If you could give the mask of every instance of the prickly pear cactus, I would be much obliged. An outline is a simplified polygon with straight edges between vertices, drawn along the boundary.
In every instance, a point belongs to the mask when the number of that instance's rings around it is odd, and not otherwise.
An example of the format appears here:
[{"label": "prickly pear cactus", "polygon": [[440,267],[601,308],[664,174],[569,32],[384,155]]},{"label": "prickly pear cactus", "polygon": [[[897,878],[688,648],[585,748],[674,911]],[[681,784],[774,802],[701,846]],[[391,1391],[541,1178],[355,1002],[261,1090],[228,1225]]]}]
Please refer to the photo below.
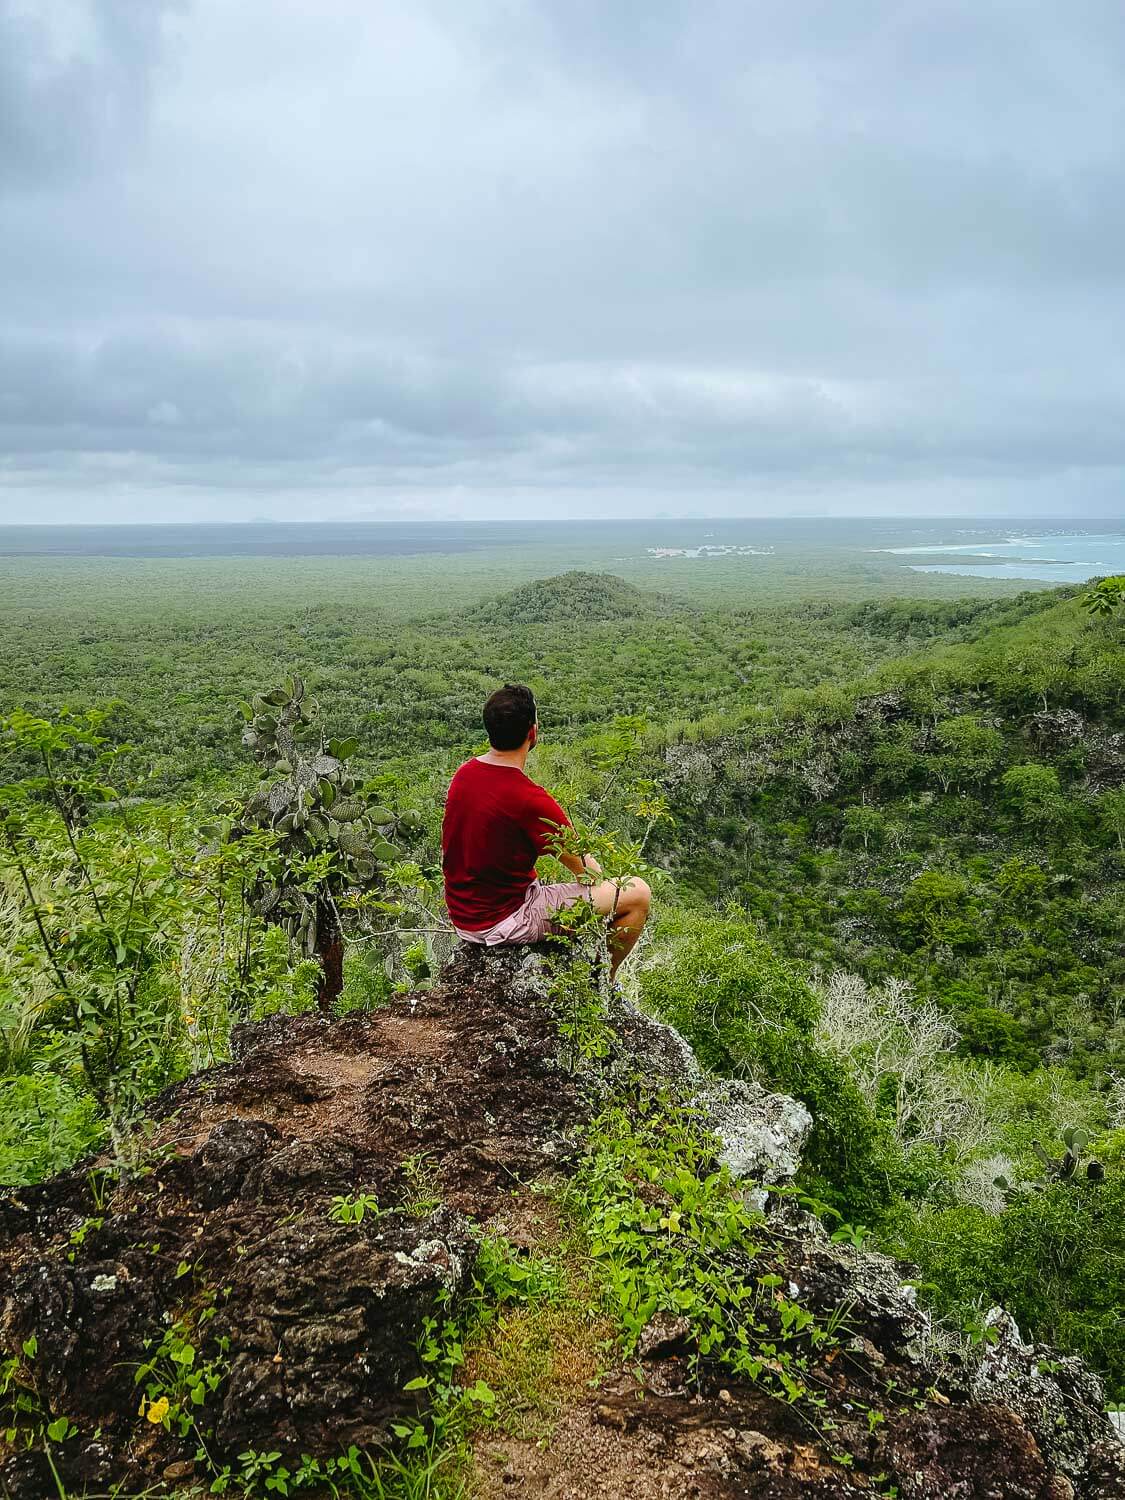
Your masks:
[{"label": "prickly pear cactus", "polygon": [[[1069,1181],[1075,1178],[1090,1141],[1089,1132],[1082,1127],[1070,1125],[1063,1131],[1062,1140],[1064,1151],[1061,1158],[1056,1159],[1047,1152],[1039,1140],[1032,1140],[1032,1146],[1045,1170],[1044,1181]],[[1088,1181],[1099,1182],[1104,1180],[1105,1172],[1103,1164],[1095,1158],[1090,1158],[1085,1165],[1084,1176]]]},{"label": "prickly pear cactus", "polygon": [[327,739],[321,726],[318,703],[307,695],[304,681],[294,674],[281,686],[240,705],[245,724],[241,741],[262,767],[262,781],[244,804],[230,836],[267,831],[276,836],[272,859],[255,892],[255,910],[271,924],[282,926],[307,956],[319,956],[324,972],[320,995],[321,1006],[329,1006],[342,985],[343,897],[377,889],[386,868],[399,854],[392,839],[398,830],[411,830],[420,822],[417,812],[396,813],[377,802],[371,789],[350,773],[347,762],[357,748],[355,740]]}]

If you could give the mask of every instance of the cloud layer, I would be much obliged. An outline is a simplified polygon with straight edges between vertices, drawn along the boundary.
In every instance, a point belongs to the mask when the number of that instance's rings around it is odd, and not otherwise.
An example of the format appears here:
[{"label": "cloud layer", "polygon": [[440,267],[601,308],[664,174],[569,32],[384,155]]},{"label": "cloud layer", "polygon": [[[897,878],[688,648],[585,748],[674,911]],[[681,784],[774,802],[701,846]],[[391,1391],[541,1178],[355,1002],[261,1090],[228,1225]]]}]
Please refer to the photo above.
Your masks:
[{"label": "cloud layer", "polygon": [[1125,12],[1117,2],[903,0],[709,0],[607,5],[588,0],[112,0],[0,1],[0,521],[481,514],[545,507],[556,513],[866,511],[1121,515],[1125,461],[1125,89]]}]

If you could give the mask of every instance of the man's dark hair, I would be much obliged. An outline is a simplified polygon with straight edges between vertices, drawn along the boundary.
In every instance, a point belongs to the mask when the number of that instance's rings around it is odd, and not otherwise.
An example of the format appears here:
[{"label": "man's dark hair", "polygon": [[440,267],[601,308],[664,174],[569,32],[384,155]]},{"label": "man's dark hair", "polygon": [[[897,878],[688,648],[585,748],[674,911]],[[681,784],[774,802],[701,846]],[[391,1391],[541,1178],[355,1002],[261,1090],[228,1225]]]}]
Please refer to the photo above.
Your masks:
[{"label": "man's dark hair", "polygon": [[508,684],[494,692],[484,704],[483,721],[492,748],[499,750],[511,750],[519,748],[526,740],[537,715],[535,699],[530,689],[524,685]]}]

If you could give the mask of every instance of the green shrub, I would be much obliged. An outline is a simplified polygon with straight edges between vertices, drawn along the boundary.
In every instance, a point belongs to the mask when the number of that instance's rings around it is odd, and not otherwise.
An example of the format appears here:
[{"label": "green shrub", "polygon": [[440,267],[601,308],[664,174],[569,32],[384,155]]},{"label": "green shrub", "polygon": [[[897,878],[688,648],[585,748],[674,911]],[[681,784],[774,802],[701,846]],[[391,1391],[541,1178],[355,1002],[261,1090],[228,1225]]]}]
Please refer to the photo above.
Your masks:
[{"label": "green shrub", "polygon": [[984,1056],[1026,1071],[1033,1069],[1040,1064],[1039,1052],[1030,1040],[1025,1026],[1012,1014],[991,1004],[986,996],[969,984],[954,982],[943,986],[938,997],[941,1003],[953,1016],[961,1035],[958,1051],[963,1057]]},{"label": "green shrub", "polygon": [[725,1076],[749,1078],[803,1100],[814,1115],[814,1125],[805,1151],[801,1181],[806,1190],[854,1222],[871,1223],[880,1217],[890,1200],[893,1173],[901,1159],[888,1127],[876,1118],[861,1096],[844,1063],[822,1052],[812,1040],[819,1006],[810,986],[770,948],[745,918],[702,916],[683,926],[663,956],[640,972],[642,996],[647,1007],[677,1028],[689,1040],[704,1068]]},{"label": "green shrub", "polygon": [[941,944],[951,948],[976,946],[979,942],[979,918],[972,904],[969,884],[957,874],[937,868],[926,870],[913,881],[904,893],[899,914],[899,925],[905,941],[913,947]]},{"label": "green shrub", "polygon": [[1002,778],[1002,786],[1007,800],[1025,825],[1036,830],[1049,831],[1057,830],[1067,821],[1069,814],[1068,804],[1061,792],[1058,772],[1052,767],[1035,763],[1026,763],[1009,768]]},{"label": "green shrub", "polygon": [[303,959],[294,953],[284,931],[277,927],[267,929],[261,935],[252,992],[249,996],[249,1013],[252,1020],[259,1020],[275,1014],[297,1015],[305,1013],[315,1007],[320,970],[316,960]]},{"label": "green shrub", "polygon": [[94,1146],[104,1133],[93,1097],[78,1091],[62,1078],[52,1074],[27,1074],[0,1080],[0,1186],[24,1186],[69,1167],[72,1162]]},{"label": "green shrub", "polygon": [[334,1007],[334,1013],[339,1016],[376,1009],[386,1004],[394,992],[393,982],[387,975],[381,953],[371,950],[358,951],[345,956],[343,990]]},{"label": "green shrub", "polygon": [[1125,1220],[1125,1171],[1115,1164],[1101,1185],[1080,1179],[1019,1193],[999,1216],[969,1206],[923,1211],[905,1222],[889,1249],[918,1265],[939,1308],[967,1321],[986,1304],[1000,1303],[1011,1312],[1025,1335],[1079,1354],[1105,1376],[1111,1399],[1125,1399],[1125,1322],[1120,1315],[1125,1299],[1125,1258],[1122,1254],[1122,1225]]}]

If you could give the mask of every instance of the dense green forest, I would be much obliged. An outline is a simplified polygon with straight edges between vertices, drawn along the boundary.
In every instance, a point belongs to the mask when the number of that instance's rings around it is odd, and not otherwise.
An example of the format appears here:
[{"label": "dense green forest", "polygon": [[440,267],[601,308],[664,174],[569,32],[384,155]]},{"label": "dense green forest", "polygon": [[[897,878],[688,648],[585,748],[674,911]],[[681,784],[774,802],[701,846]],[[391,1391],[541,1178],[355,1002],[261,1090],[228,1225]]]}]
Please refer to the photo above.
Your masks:
[{"label": "dense green forest", "polygon": [[[1124,1398],[1125,1197],[1125,609],[1088,609],[1079,590],[954,594],[951,579],[913,597],[692,598],[578,570],[497,591],[427,588],[425,609],[367,596],[324,602],[274,591],[100,600],[95,589],[46,609],[10,600],[0,630],[0,1183],[35,1182],[108,1140],[125,1153],[154,1091],[226,1055],[233,1023],[315,1005],[329,908],[346,944],[340,1012],[379,1006],[391,992],[426,985],[452,946],[441,903],[438,837],[443,789],[456,764],[481,747],[480,702],[499,681],[526,680],[539,697],[543,742],[529,770],[555,791],[606,857],[652,877],[655,918],[625,981],[630,996],[680,1027],[710,1070],[754,1078],[805,1099],[816,1118],[800,1189],[837,1234],[891,1251],[916,1267],[922,1294],[960,1333],[977,1337],[984,1309],[999,1299],[1031,1333],[1083,1353]],[[269,780],[286,732],[321,755],[319,777],[280,832]]]}]

